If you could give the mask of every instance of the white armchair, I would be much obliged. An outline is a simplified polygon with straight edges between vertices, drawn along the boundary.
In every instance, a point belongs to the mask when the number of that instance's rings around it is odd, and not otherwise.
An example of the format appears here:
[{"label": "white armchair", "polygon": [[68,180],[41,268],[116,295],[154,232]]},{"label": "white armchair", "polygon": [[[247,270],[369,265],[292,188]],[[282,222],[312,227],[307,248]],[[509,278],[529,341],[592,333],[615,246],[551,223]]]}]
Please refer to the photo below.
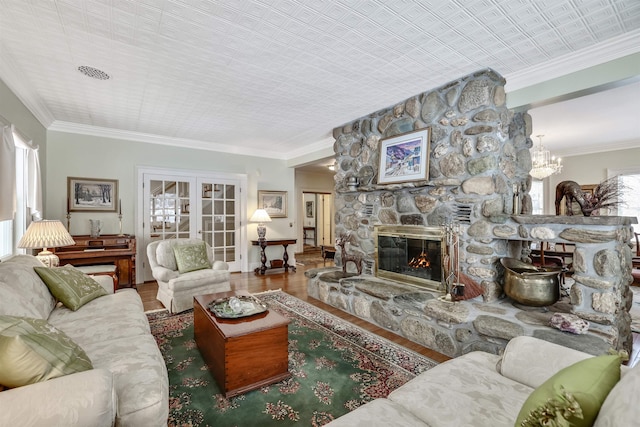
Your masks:
[{"label": "white armchair", "polygon": [[[193,296],[230,291],[230,274],[228,265],[225,261],[214,260],[212,248],[207,243],[197,239],[169,239],[150,243],[147,247],[147,254],[153,277],[157,280],[158,286],[157,299],[172,313],[177,313],[193,308]],[[207,254],[211,267],[188,272],[180,273],[174,252],[174,246],[202,244],[206,246]]]}]

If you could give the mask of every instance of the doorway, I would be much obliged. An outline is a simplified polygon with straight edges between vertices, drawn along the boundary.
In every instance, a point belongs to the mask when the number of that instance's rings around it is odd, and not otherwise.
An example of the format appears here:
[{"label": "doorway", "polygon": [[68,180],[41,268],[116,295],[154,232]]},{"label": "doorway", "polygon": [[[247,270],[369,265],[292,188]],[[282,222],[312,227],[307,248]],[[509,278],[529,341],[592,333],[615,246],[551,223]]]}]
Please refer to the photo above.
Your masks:
[{"label": "doorway", "polygon": [[318,251],[321,246],[334,246],[333,207],[333,196],[331,193],[313,192],[303,192],[303,208],[304,212],[303,217],[303,252]]},{"label": "doorway", "polygon": [[234,174],[139,168],[138,173],[139,190],[138,231],[138,255],[139,265],[138,272],[144,281],[153,280],[146,258],[146,246],[153,241],[180,238],[196,238],[206,242],[213,248],[215,259],[227,262],[231,271],[241,271],[246,263],[241,254],[246,252],[243,223],[246,202],[241,189],[246,186],[246,177]]}]

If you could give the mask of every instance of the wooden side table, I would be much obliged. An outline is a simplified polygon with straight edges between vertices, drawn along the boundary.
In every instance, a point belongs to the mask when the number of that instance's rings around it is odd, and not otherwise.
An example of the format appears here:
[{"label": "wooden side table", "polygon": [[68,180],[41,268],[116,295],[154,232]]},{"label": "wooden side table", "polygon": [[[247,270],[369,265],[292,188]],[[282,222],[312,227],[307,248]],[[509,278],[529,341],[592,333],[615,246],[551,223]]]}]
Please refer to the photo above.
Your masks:
[{"label": "wooden side table", "polygon": [[283,254],[283,266],[285,273],[290,269],[294,272],[296,271],[296,267],[288,264],[289,257],[287,251],[287,246],[290,244],[295,244],[297,241],[297,239],[273,239],[269,240],[263,239],[257,240],[252,240],[252,245],[261,247],[261,266],[254,270],[255,274],[260,274],[264,275],[266,270],[270,268],[266,264],[267,260],[265,248],[269,246],[283,246],[284,249]]},{"label": "wooden side table", "polygon": [[250,295],[245,291],[233,291],[194,297],[194,333],[196,344],[216,381],[227,398],[289,378],[291,375],[288,371],[288,328],[289,320],[272,310],[246,318],[232,319],[218,318],[207,308],[208,304],[217,299],[238,295]]}]

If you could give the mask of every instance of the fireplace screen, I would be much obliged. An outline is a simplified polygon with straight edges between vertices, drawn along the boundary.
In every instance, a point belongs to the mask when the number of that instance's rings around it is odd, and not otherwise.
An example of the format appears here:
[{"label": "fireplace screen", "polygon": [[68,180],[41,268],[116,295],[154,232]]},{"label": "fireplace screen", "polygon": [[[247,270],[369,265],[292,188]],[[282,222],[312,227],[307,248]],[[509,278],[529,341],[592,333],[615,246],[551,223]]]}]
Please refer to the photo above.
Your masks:
[{"label": "fireplace screen", "polygon": [[376,231],[376,276],[393,280],[422,286],[435,290],[442,290],[442,229],[438,227],[396,226],[377,226]]}]

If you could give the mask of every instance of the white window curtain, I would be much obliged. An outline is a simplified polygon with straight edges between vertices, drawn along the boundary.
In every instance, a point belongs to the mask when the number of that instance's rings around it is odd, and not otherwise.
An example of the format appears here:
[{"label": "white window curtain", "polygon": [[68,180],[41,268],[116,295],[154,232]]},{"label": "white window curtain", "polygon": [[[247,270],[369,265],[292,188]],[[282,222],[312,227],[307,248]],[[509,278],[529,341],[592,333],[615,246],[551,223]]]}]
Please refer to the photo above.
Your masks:
[{"label": "white window curtain", "polygon": [[16,158],[15,149],[15,145],[13,135],[13,126],[3,125],[2,130],[0,144],[0,202],[0,221],[13,220],[16,208],[16,169],[15,162]]},{"label": "white window curtain", "polygon": [[33,145],[32,141],[26,141],[21,137],[20,133],[15,133],[15,145],[26,150],[27,156],[26,162],[27,166],[26,187],[26,205],[30,210],[31,219],[37,220],[42,219],[42,199],[41,176],[39,161],[39,147]]}]

